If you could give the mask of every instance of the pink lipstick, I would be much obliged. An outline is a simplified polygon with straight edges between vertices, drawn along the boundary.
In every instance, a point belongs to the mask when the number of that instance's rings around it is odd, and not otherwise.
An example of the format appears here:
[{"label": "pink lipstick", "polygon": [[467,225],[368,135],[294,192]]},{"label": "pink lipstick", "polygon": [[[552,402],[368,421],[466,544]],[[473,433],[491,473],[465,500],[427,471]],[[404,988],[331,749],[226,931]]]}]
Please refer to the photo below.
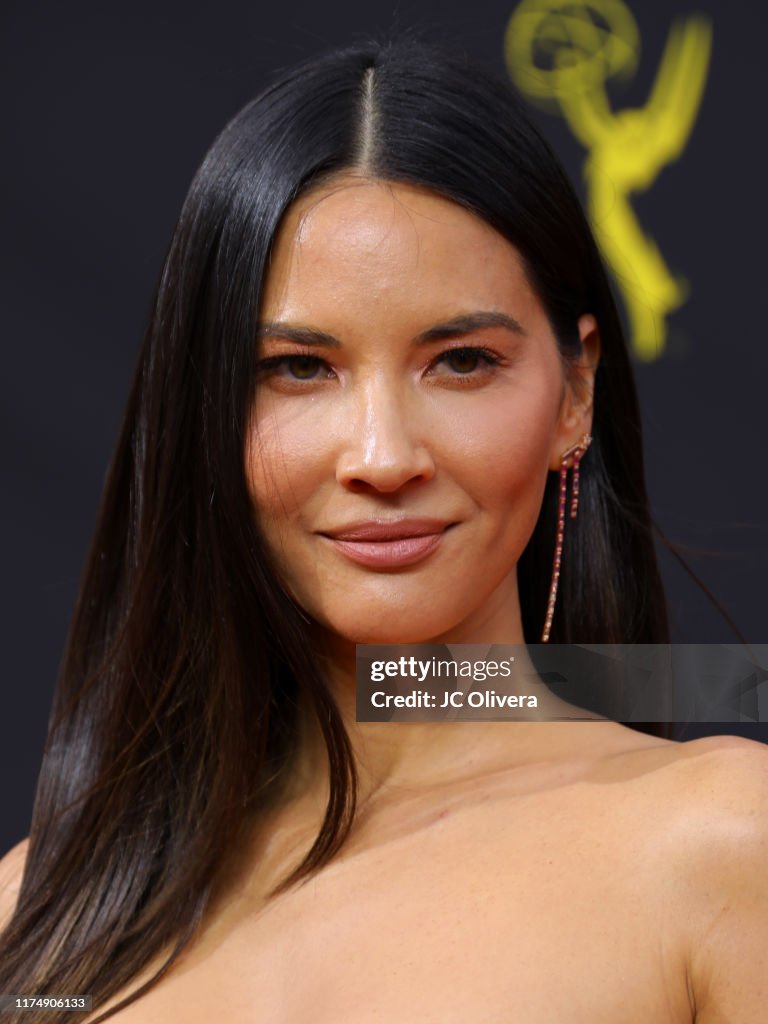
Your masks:
[{"label": "pink lipstick", "polygon": [[386,569],[403,567],[415,564],[426,558],[441,544],[444,534],[453,524],[444,520],[410,517],[397,520],[374,520],[354,522],[342,527],[321,532],[342,554],[356,563],[373,568]]}]

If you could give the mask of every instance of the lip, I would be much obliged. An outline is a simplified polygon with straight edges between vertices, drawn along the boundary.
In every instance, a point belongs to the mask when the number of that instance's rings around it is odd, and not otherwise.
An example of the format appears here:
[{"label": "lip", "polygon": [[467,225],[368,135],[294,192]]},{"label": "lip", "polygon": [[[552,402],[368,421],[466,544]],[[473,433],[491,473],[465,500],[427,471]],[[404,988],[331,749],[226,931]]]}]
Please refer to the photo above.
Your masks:
[{"label": "lip", "polygon": [[319,532],[341,553],[355,563],[374,568],[396,568],[416,564],[431,555],[441,544],[446,531],[455,523],[439,519],[422,517],[408,517],[395,520],[369,520],[350,523],[340,527]]}]

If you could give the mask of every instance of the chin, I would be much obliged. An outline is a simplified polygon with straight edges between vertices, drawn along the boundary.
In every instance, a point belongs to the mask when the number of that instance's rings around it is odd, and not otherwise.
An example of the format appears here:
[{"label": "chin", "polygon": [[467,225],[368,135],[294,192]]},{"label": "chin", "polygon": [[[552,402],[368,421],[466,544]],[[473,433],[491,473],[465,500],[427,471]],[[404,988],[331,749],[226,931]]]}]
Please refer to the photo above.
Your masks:
[{"label": "chin", "polygon": [[414,615],[389,615],[384,611],[376,621],[365,622],[326,624],[327,628],[350,643],[359,644],[414,644],[435,642],[453,631],[460,624],[453,622],[439,621],[434,617],[424,618]]}]

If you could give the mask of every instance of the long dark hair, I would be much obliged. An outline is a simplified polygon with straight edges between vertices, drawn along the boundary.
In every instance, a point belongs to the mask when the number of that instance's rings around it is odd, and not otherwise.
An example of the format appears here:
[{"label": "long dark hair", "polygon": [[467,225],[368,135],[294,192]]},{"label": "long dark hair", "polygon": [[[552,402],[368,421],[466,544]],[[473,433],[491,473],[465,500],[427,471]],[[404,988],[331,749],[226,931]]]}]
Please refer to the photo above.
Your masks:
[{"label": "long dark hair", "polygon": [[[518,248],[565,356],[578,352],[577,318],[591,312],[599,324],[603,350],[595,384],[594,442],[582,465],[582,509],[567,537],[561,592],[552,630],[552,642],[666,642],[666,612],[655,556],[645,488],[639,413],[631,367],[605,272],[578,201],[554,155],[522,112],[510,88],[460,59],[411,40],[344,49],[296,68],[247,106],[218,137],[191,185],[165,263],[106,487],[58,683],[33,816],[28,856],[17,909],[0,942],[0,992],[92,992],[97,1006],[132,979],[161,949],[176,944],[158,979],[190,939],[228,876],[233,852],[242,849],[246,823],[275,796],[296,751],[300,708],[311,708],[324,734],[329,759],[330,797],[323,825],[309,854],[284,885],[306,876],[328,861],[346,837],[354,812],[355,770],[347,736],[325,681],[311,658],[307,618],[283,592],[257,529],[243,476],[244,434],[251,402],[260,293],[274,235],[286,210],[301,192],[344,169],[427,187],[478,214]],[[552,473],[538,524],[517,570],[525,636],[537,642],[544,617],[555,532],[556,482]],[[36,1020],[26,1012],[8,1020]]]}]

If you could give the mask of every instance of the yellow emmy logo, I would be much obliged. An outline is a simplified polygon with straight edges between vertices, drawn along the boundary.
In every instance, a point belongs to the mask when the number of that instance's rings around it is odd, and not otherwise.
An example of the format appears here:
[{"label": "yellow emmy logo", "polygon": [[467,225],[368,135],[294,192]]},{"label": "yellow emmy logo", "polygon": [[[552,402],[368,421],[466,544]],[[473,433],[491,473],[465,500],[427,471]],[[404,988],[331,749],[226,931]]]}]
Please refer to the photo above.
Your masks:
[{"label": "yellow emmy logo", "polygon": [[540,106],[560,112],[588,153],[584,165],[588,210],[596,237],[618,283],[626,307],[632,346],[638,358],[650,361],[662,354],[667,336],[667,316],[684,303],[688,293],[685,283],[672,275],[656,243],[641,227],[629,201],[632,194],[648,190],[664,166],[678,159],[687,144],[700,107],[709,68],[712,37],[711,21],[698,14],[672,24],[659,68],[645,107],[614,112],[605,89],[608,78],[631,76],[637,67],[640,49],[639,32],[632,13],[621,0],[590,0],[586,3],[568,3],[555,0],[522,0],[509,20],[505,40],[506,63],[517,88]]}]

